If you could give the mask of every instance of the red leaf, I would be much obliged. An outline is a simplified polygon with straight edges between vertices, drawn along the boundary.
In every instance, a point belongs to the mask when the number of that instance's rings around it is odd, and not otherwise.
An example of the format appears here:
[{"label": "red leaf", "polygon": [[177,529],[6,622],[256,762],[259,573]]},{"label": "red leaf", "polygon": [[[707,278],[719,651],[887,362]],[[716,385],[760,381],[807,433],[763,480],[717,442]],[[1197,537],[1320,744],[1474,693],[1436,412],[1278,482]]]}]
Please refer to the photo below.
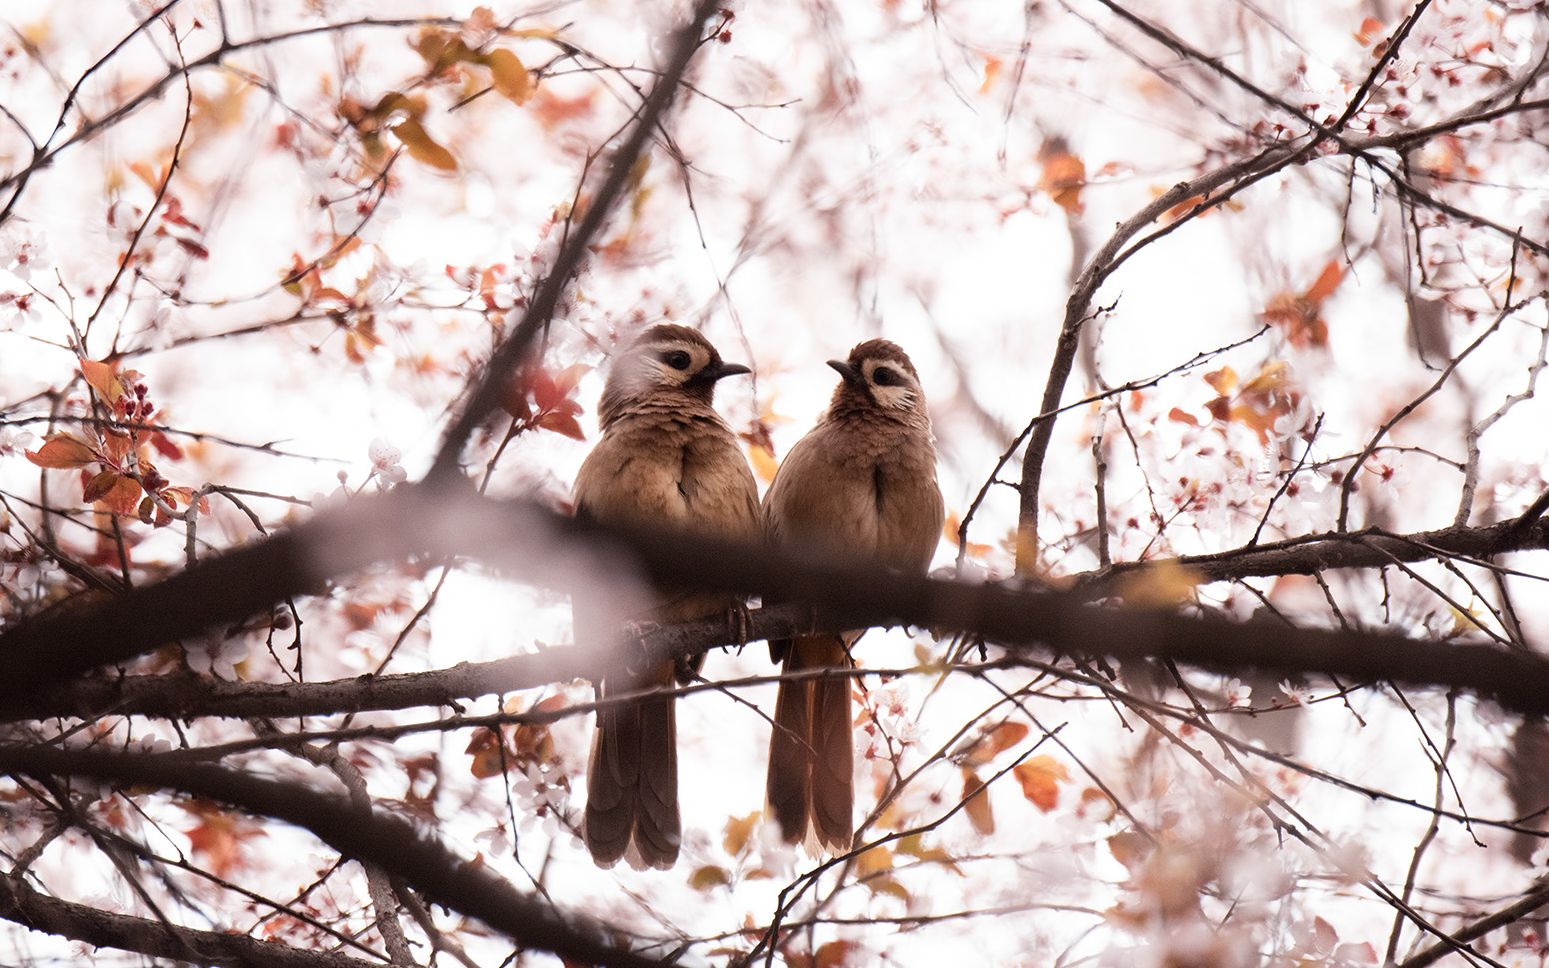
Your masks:
[{"label": "red leaf", "polygon": [[150,440],[154,448],[165,457],[175,460],[180,459],[185,455],[181,447],[169,439],[162,432],[152,432]]},{"label": "red leaf", "polygon": [[44,468],[77,468],[85,466],[98,460],[98,456],[86,443],[71,435],[62,433],[50,436],[37,451],[27,451],[24,455],[33,463]]},{"label": "red leaf", "polygon": [[120,476],[111,489],[94,503],[102,509],[118,515],[136,515],[142,502],[143,493],[139,484],[130,478]]},{"label": "red leaf", "polygon": [[109,493],[123,476],[115,471],[105,470],[92,477],[83,487],[82,503],[92,503],[101,499]]},{"label": "red leaf", "polygon": [[545,414],[539,418],[537,426],[582,442],[586,439],[584,432],[572,414],[560,411],[556,411]]}]

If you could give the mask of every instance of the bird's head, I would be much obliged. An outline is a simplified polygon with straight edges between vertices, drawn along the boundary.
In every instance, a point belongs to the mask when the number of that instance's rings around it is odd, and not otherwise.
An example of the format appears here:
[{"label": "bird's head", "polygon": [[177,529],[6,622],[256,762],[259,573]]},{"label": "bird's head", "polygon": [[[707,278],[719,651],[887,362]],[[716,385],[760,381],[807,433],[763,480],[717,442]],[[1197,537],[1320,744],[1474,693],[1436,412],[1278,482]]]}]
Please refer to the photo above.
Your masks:
[{"label": "bird's head", "polygon": [[897,417],[927,416],[926,403],[916,370],[907,354],[896,343],[883,339],[872,339],[856,345],[845,361],[831,360],[827,363],[841,375],[842,382],[835,392],[831,409],[835,412],[876,412]]},{"label": "bird's head", "polygon": [[712,400],[715,384],[724,377],[751,372],[748,366],[724,362],[715,348],[702,334],[690,328],[673,324],[658,324],[644,331],[615,358],[605,389],[600,414],[605,424],[616,414],[633,402],[660,395],[682,398],[709,406]]}]

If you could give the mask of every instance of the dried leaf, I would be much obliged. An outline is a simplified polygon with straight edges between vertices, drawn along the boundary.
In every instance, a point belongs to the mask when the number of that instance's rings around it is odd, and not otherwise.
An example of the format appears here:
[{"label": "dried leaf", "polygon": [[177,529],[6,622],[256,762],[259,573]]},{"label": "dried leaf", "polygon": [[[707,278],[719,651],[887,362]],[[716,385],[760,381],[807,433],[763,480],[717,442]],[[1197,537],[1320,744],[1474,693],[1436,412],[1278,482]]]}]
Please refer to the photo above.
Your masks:
[{"label": "dried leaf", "polygon": [[772,482],[778,469],[778,463],[772,454],[759,445],[749,445],[746,449],[753,471],[766,484]]},{"label": "dried leaf", "polygon": [[1003,721],[982,733],[965,752],[960,754],[959,763],[964,766],[977,766],[986,764],[1002,752],[1010,748],[1023,739],[1030,732],[1027,725],[1011,721]]},{"label": "dried leaf", "polygon": [[133,444],[132,438],[128,434],[110,430],[103,435],[103,454],[111,461],[121,465],[125,463]]},{"label": "dried leaf", "polygon": [[104,470],[87,481],[83,488],[82,503],[92,503],[102,498],[109,493],[122,477],[117,471]]},{"label": "dried leaf", "polygon": [[848,963],[849,956],[859,948],[856,942],[844,940],[835,940],[820,946],[815,953],[813,963],[814,968],[840,968]]},{"label": "dried leaf", "polygon": [[29,461],[40,467],[66,469],[83,467],[98,460],[97,455],[86,443],[68,433],[58,433],[48,437],[43,445],[36,451],[26,451],[25,455]]},{"label": "dried leaf", "polygon": [[893,856],[890,850],[885,846],[878,846],[864,852],[856,858],[856,877],[860,879],[894,869]]},{"label": "dried leaf", "polygon": [[982,835],[994,834],[995,824],[992,807],[984,785],[973,769],[964,767],[962,773],[964,782],[962,796],[965,805],[965,809],[975,830]]},{"label": "dried leaf", "polygon": [[128,477],[120,477],[109,491],[95,502],[99,507],[114,514],[128,516],[138,516],[149,523],[150,515],[141,512],[140,504],[149,499],[144,493],[139,483]]},{"label": "dried leaf", "polygon": [[99,399],[110,406],[124,395],[124,388],[115,374],[112,365],[104,362],[81,359],[79,364],[84,377]]},{"label": "dried leaf", "polygon": [[690,874],[689,885],[700,891],[709,891],[715,887],[730,885],[730,873],[724,868],[714,865],[706,865],[698,868]]},{"label": "dried leaf", "polygon": [[1177,407],[1173,407],[1168,414],[1168,418],[1173,421],[1186,424],[1192,426],[1199,426],[1200,422],[1195,416]]},{"label": "dried leaf", "polygon": [[420,122],[413,118],[406,118],[390,128],[403,144],[413,158],[431,167],[444,171],[455,171],[458,163],[447,149],[434,141]]},{"label": "dried leaf", "polygon": [[1325,301],[1339,286],[1344,276],[1344,267],[1338,260],[1330,260],[1324,267],[1312,286],[1305,292],[1305,297],[1308,301],[1316,304]]},{"label": "dried leaf", "polygon": [[1136,831],[1124,831],[1108,837],[1107,844],[1111,853],[1133,876],[1152,851],[1152,844],[1145,836]]},{"label": "dried leaf", "polygon": [[491,71],[492,79],[497,90],[514,103],[519,105],[523,104],[531,97],[532,91],[531,75],[514,52],[504,48],[497,48],[486,55],[484,61]]},{"label": "dried leaf", "polygon": [[1060,782],[1070,781],[1068,767],[1048,755],[1038,755],[1014,767],[1013,772],[1021,785],[1024,796],[1042,811],[1047,813],[1053,810],[1057,803]]},{"label": "dried leaf", "polygon": [[738,855],[747,845],[753,832],[762,818],[762,811],[754,811],[742,817],[729,818],[724,828],[723,847],[729,855]]},{"label": "dried leaf", "polygon": [[1081,213],[1083,209],[1080,194],[1086,183],[1085,163],[1078,157],[1066,151],[1054,151],[1042,157],[1043,168],[1038,187],[1050,196],[1053,201],[1068,213],[1073,215]]},{"label": "dried leaf", "polygon": [[500,738],[494,731],[487,728],[480,728],[475,730],[465,753],[473,754],[469,769],[473,776],[483,779],[501,774],[503,759],[500,749]]}]

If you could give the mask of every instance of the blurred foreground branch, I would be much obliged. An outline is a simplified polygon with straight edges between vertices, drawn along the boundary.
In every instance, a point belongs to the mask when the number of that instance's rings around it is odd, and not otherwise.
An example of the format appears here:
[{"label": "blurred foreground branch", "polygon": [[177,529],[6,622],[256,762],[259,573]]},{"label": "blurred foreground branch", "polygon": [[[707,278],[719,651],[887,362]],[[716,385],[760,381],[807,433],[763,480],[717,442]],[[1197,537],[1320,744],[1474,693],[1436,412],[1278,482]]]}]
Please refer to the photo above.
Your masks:
[{"label": "blurred foreground branch", "polygon": [[[1028,656],[1058,653],[1134,658],[1151,656],[1233,673],[1249,667],[1279,672],[1315,672],[1464,690],[1525,714],[1549,714],[1549,658],[1475,643],[1422,641],[1387,631],[1305,629],[1269,623],[1246,625],[1213,615],[1185,615],[1171,610],[1092,606],[1090,590],[1051,591],[1019,582],[988,584],[888,573],[869,561],[828,557],[817,559],[654,528],[623,529],[578,522],[530,502],[487,499],[462,486],[414,485],[320,514],[311,521],[105,603],[33,622],[0,636],[0,715],[13,717],[36,708],[38,691],[62,686],[92,668],[122,661],[223,623],[239,621],[290,595],[322,592],[330,580],[372,564],[415,556],[468,556],[499,566],[519,580],[561,589],[600,575],[729,590],[804,603],[822,609],[823,623],[836,629],[905,624],[966,633]],[[1209,576],[1217,580],[1263,573],[1282,574],[1437,557],[1442,547],[1475,556],[1549,546],[1549,530],[1537,520],[1400,538],[1360,534],[1242,552],[1236,570],[1219,561]],[[596,651],[558,649],[508,660],[504,689],[596,673]],[[707,621],[663,632],[650,649],[698,649],[735,641],[725,622]],[[460,666],[420,699],[437,703],[498,684]],[[800,618],[789,610],[770,610],[756,616],[753,637],[788,631]],[[352,686],[353,699],[401,688],[395,677]]]}]

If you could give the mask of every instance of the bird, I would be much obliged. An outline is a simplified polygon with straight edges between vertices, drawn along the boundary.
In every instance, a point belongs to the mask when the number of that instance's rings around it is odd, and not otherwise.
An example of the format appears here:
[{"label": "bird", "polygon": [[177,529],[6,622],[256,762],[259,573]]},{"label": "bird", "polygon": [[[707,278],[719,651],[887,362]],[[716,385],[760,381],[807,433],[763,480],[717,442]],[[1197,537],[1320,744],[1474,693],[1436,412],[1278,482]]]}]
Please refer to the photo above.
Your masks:
[{"label": "bird", "polygon": [[[600,437],[577,473],[573,501],[577,518],[615,525],[675,525],[703,536],[752,543],[760,537],[758,488],[737,438],[712,406],[714,387],[724,377],[751,372],[747,366],[724,362],[711,342],[692,328],[661,323],[644,331],[614,361],[599,404]],[[676,862],[681,842],[674,705],[670,694],[606,703],[620,694],[673,687],[674,681],[688,681],[699,671],[667,660],[636,669],[609,669],[595,685],[600,706],[588,766],[588,796],[584,811],[582,838],[597,865],[609,868],[625,857],[632,867],[666,869]],[[577,642],[620,643],[623,624],[664,624],[725,614],[743,615],[741,599],[726,593],[653,586],[625,607],[626,591],[592,585],[576,588],[571,601]]]},{"label": "bird", "polygon": [[[923,573],[933,555],[943,526],[944,506],[937,480],[935,448],[927,406],[916,369],[907,354],[891,340],[873,339],[858,343],[844,361],[827,361],[842,377],[825,414],[791,449],[774,476],[762,504],[765,537],[773,546],[818,553],[868,556],[893,569]],[[848,849],[853,835],[853,761],[850,682],[846,676],[782,679],[778,689],[766,784],[767,805],[786,841],[840,853]],[[769,643],[771,660],[783,663],[784,673],[853,667],[849,650],[860,633],[805,635]]]}]

